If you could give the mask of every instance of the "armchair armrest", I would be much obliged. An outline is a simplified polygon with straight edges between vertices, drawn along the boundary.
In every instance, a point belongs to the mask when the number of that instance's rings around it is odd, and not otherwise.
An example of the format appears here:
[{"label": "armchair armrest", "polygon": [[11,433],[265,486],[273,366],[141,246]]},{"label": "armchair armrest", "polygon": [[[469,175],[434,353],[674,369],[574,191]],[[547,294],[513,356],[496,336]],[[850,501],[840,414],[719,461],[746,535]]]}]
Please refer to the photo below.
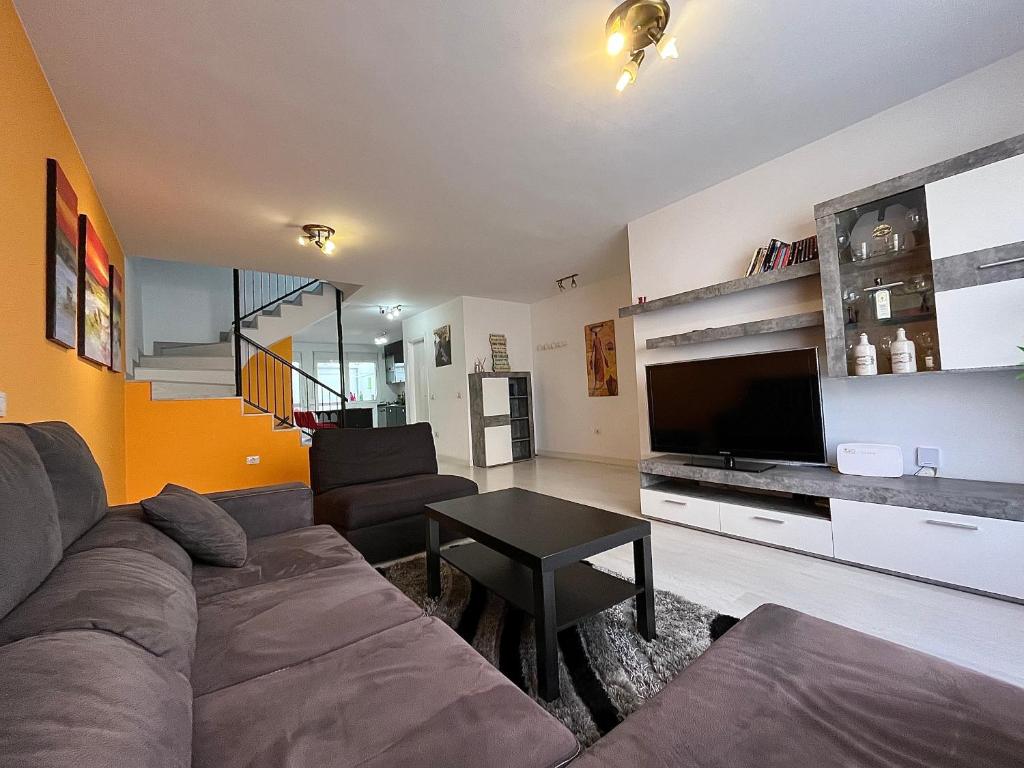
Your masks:
[{"label": "armchair armrest", "polygon": [[238,522],[250,539],[271,535],[313,525],[312,492],[307,485],[300,483],[287,483],[276,485],[211,493],[206,495]]}]

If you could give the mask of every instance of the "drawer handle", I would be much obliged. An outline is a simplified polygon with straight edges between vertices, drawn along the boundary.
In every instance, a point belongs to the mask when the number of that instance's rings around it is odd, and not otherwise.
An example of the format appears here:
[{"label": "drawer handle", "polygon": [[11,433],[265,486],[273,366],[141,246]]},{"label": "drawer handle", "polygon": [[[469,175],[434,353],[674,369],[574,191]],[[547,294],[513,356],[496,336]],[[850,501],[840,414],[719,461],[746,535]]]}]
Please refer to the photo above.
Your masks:
[{"label": "drawer handle", "polygon": [[977,525],[942,520],[930,519],[926,519],[925,523],[930,525],[953,528],[957,529],[977,531],[979,529]]},{"label": "drawer handle", "polygon": [[688,503],[689,502],[670,498],[667,498],[663,500],[667,503],[673,504],[681,506],[687,506]]},{"label": "drawer handle", "polygon": [[1022,256],[986,264],[978,265],[976,269],[982,270],[1024,262],[1024,256]]},{"label": "drawer handle", "polygon": [[755,515],[752,519],[777,524],[783,524],[786,522],[780,519],[763,516]]}]

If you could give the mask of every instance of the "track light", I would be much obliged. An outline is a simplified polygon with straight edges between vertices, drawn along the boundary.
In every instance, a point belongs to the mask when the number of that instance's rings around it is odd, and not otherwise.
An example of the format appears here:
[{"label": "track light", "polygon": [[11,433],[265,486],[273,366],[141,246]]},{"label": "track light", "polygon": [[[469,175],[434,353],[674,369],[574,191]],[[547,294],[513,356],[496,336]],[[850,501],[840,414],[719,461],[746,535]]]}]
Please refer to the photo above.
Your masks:
[{"label": "track light", "polygon": [[307,224],[302,227],[304,234],[297,237],[297,241],[299,245],[306,246],[310,243],[314,244],[322,250],[325,254],[330,255],[336,250],[336,245],[332,239],[335,233],[334,229],[325,225],[311,224]]},{"label": "track light", "polygon": [[392,321],[399,317],[402,311],[402,305],[397,305],[392,307],[379,306],[379,311],[381,315],[385,317],[388,321]]},{"label": "track light", "polygon": [[621,93],[631,84],[636,82],[640,65],[643,61],[645,48],[653,44],[662,59],[675,59],[679,57],[675,36],[666,33],[670,12],[668,0],[625,0],[608,17],[605,30],[608,54],[615,56],[626,50],[629,55],[629,60],[622,70],[615,86],[617,91]]},{"label": "track light", "polygon": [[374,338],[374,344],[378,346],[382,346],[388,343],[388,338],[386,332],[382,330],[379,335]]},{"label": "track light", "polygon": [[578,288],[576,278],[579,276],[577,272],[573,274],[555,280],[556,285],[560,292],[567,290],[565,282],[569,280],[569,288]]}]

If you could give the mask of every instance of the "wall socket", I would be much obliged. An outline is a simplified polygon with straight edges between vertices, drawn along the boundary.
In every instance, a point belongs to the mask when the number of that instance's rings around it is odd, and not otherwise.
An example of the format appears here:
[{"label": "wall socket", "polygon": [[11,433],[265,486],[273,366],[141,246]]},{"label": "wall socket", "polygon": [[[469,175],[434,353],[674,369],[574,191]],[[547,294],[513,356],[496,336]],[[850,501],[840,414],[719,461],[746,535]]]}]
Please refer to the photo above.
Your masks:
[{"label": "wall socket", "polygon": [[257,455],[251,456],[246,456],[246,465],[256,465],[260,463],[261,456]]},{"label": "wall socket", "polygon": [[7,415],[7,397],[5,392],[0,392],[0,418],[5,418]]},{"label": "wall socket", "polygon": [[919,447],[916,448],[916,464],[920,467],[924,467],[938,469],[940,465],[941,457],[941,452],[939,448],[935,447]]}]

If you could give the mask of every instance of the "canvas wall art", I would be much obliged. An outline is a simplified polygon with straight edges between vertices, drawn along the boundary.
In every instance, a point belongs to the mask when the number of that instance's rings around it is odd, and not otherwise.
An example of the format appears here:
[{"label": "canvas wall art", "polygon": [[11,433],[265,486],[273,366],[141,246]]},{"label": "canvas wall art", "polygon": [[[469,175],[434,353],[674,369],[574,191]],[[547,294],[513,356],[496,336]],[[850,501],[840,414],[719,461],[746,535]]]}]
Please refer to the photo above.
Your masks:
[{"label": "canvas wall art", "polygon": [[79,314],[78,353],[82,357],[107,366],[111,365],[111,330],[110,326],[109,257],[97,233],[86,215],[82,213],[79,218]]},{"label": "canvas wall art", "polygon": [[434,330],[435,367],[441,367],[451,365],[452,361],[451,329],[450,325],[444,325]]},{"label": "canvas wall art", "polygon": [[122,350],[124,307],[124,287],[123,278],[115,266],[110,264],[109,271],[110,321],[110,348],[111,360],[110,367],[112,371],[120,373],[124,371],[124,362]]},{"label": "canvas wall art", "polygon": [[78,226],[77,195],[56,160],[50,158],[47,162],[46,262],[46,337],[68,348],[74,348],[77,342],[78,300]]},{"label": "canvas wall art", "polygon": [[492,370],[496,372],[511,371],[507,348],[507,339],[505,334],[489,334],[489,343],[492,355]]},{"label": "canvas wall art", "polygon": [[585,326],[586,359],[588,383],[588,395],[591,397],[618,396],[618,385],[614,320],[610,320]]}]

